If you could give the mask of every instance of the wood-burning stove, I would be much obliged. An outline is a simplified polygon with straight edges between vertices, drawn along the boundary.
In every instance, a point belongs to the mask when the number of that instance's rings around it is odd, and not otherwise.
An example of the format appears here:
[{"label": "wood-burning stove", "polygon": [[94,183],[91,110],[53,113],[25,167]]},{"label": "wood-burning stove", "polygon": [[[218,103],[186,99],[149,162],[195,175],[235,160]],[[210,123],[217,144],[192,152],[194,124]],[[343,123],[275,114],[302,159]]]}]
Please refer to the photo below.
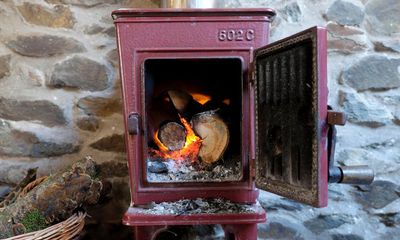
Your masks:
[{"label": "wood-burning stove", "polygon": [[[237,239],[256,239],[256,223],[265,221],[265,213],[256,203],[258,192],[256,187],[317,207],[326,206],[328,181],[366,183],[373,180],[373,172],[367,168],[348,169],[333,167],[335,124],[345,124],[343,114],[328,109],[327,103],[326,32],[324,28],[315,27],[268,45],[269,26],[276,13],[269,9],[121,9],[113,12],[117,33],[124,104],[126,139],[132,202],[123,220],[124,224],[136,227],[137,239],[152,239],[158,230],[168,225],[222,224],[227,236],[233,236]],[[144,205],[154,202],[205,199],[217,199],[251,205],[251,211],[239,213],[190,214],[162,214],[146,213]]]}]

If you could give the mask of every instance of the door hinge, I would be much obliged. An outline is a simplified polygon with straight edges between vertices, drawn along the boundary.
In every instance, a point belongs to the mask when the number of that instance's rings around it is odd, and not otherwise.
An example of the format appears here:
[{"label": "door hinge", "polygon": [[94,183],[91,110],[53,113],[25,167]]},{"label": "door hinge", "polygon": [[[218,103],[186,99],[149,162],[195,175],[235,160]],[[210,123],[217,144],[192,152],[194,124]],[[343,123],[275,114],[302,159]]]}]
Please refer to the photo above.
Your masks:
[{"label": "door hinge", "polygon": [[347,120],[347,119],[346,115],[342,112],[338,112],[333,110],[328,110],[327,119],[327,123],[331,125],[339,125],[344,126]]},{"label": "door hinge", "polygon": [[256,78],[255,68],[253,63],[250,63],[249,68],[250,83],[253,85],[255,84]]}]

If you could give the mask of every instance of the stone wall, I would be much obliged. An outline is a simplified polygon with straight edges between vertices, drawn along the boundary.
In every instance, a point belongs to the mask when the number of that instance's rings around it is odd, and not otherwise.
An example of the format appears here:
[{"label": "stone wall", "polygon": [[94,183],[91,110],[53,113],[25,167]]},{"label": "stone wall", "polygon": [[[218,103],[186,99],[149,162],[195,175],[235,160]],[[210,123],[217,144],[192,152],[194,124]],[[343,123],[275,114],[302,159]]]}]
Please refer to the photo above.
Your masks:
[{"label": "stone wall", "polygon": [[[120,87],[114,29],[110,15],[111,11],[120,7],[158,7],[158,1],[98,0],[37,0],[33,1],[15,0],[2,0],[0,4],[0,101],[0,183],[11,184],[18,182],[28,168],[37,167],[41,175],[51,173],[87,155],[92,155],[107,171],[101,173],[114,181],[114,200],[93,218],[108,215],[108,221],[116,223],[127,204],[128,198],[126,161],[124,151]],[[272,25],[271,38],[274,41],[314,25],[327,26],[329,33],[329,102],[334,108],[348,112],[349,122],[345,127],[339,127],[336,160],[339,165],[368,164],[376,170],[376,182],[369,187],[333,185],[329,186],[329,207],[322,209],[315,209],[265,192],[261,193],[260,202],[268,211],[268,223],[259,225],[259,237],[277,239],[395,239],[400,233],[400,117],[400,1],[394,0],[226,0],[227,7],[270,7],[277,10],[278,15]],[[7,185],[0,185],[0,194],[7,189]]]}]

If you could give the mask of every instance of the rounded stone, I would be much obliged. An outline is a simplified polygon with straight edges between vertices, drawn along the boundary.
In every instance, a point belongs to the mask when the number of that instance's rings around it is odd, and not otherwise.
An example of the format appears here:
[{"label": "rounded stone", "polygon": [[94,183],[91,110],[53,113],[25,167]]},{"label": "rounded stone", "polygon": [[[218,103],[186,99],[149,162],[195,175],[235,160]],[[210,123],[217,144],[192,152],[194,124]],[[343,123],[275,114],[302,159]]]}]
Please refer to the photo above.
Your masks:
[{"label": "rounded stone", "polygon": [[79,145],[75,142],[51,142],[47,140],[41,138],[32,132],[22,131],[12,128],[10,124],[6,122],[2,122],[4,123],[0,123],[0,155],[19,157],[30,157],[34,158],[60,156],[66,154],[74,153],[79,151]]},{"label": "rounded stone", "polygon": [[352,234],[333,234],[332,236],[331,234],[332,240],[364,240],[364,238],[358,235]]},{"label": "rounded stone", "polygon": [[19,35],[13,40],[6,42],[7,47],[13,51],[21,55],[31,57],[48,57],[57,55],[61,55],[67,53],[72,53],[83,52],[86,50],[82,43],[72,38],[70,38],[45,34],[47,35]]},{"label": "rounded stone", "polygon": [[79,56],[75,56],[57,64],[55,66],[50,80],[47,84],[48,86],[58,88],[77,88],[82,90],[95,91],[101,91],[107,89],[109,85],[109,78],[106,66],[95,61],[84,57]]},{"label": "rounded stone", "polygon": [[351,65],[343,71],[342,80],[346,83],[351,87],[359,91],[372,90],[385,90],[400,87],[400,59],[389,58],[385,56],[381,55],[370,55],[360,59],[360,60]]},{"label": "rounded stone", "polygon": [[367,186],[362,186],[358,187],[358,191],[353,193],[355,197],[357,202],[364,206],[365,209],[373,208],[378,209],[382,208],[394,201],[400,198],[400,186],[394,183],[389,181],[377,180],[372,183],[371,185]]},{"label": "rounded stone", "polygon": [[400,34],[400,19],[399,15],[400,11],[400,1],[396,0],[369,0],[365,6],[365,11],[367,15],[367,19],[370,24],[371,30],[375,32],[381,33],[387,35]]},{"label": "rounded stone", "polygon": [[334,21],[342,25],[360,25],[362,22],[364,18],[364,13],[362,9],[358,6],[350,2],[341,0],[337,0],[329,7],[325,17],[329,20],[330,20]]},{"label": "rounded stone", "polygon": [[392,116],[388,110],[383,106],[379,103],[365,100],[362,96],[355,93],[339,92],[339,100],[340,104],[344,109],[350,122],[374,128],[383,126],[389,123],[392,118]]},{"label": "rounded stone", "polygon": [[49,126],[63,125],[67,123],[62,109],[57,105],[49,101],[45,100],[36,100],[32,101],[24,100],[19,100],[4,98],[0,97],[0,118],[17,121],[38,121],[43,124]]},{"label": "rounded stone", "polygon": [[99,121],[96,117],[92,116],[86,116],[78,118],[76,124],[80,129],[88,131],[92,131],[92,132],[96,131],[99,127]]},{"label": "rounded stone", "polygon": [[18,10],[26,21],[33,24],[38,25],[56,28],[62,27],[65,28],[72,28],[75,23],[75,19],[70,11],[69,7],[62,5],[57,5],[52,8],[48,8],[38,4],[33,4],[28,2],[24,2],[23,5],[17,6]]},{"label": "rounded stone", "polygon": [[299,22],[301,19],[302,13],[300,8],[297,2],[293,2],[278,10],[278,12],[282,13],[282,16],[287,22],[292,23]]},{"label": "rounded stone", "polygon": [[316,217],[305,222],[304,221],[304,226],[311,230],[313,232],[319,234],[325,231],[325,230],[337,228],[342,225],[346,223],[350,223],[346,216],[342,215],[320,215]]}]

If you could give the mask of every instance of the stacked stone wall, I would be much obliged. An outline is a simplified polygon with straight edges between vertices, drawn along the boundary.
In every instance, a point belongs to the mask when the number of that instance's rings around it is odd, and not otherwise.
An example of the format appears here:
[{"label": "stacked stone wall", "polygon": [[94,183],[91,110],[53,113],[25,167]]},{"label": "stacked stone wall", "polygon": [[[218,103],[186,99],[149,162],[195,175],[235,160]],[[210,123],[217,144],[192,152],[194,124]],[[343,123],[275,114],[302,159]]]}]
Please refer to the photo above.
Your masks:
[{"label": "stacked stone wall", "polygon": [[[110,14],[112,10],[122,7],[159,7],[159,1],[97,0],[2,0],[0,7],[0,195],[21,179],[28,168],[37,167],[40,175],[49,174],[87,155],[92,155],[103,168],[102,174],[114,183],[114,199],[103,208],[101,214],[93,214],[95,220],[103,219],[106,214],[108,222],[117,223],[129,202],[129,194],[123,132],[122,104],[114,28]],[[226,0],[226,7],[269,7],[277,10],[278,15],[272,25],[271,40],[274,41],[316,25],[327,27],[329,52],[328,60],[329,104],[336,109],[345,111],[349,117],[348,125],[338,128],[338,139],[336,159],[338,165],[354,165],[367,164],[376,170],[376,182],[369,186],[355,186],[333,185],[329,187],[329,207],[322,209],[315,209],[262,191],[259,200],[268,212],[268,222],[259,226],[259,239],[397,239],[400,235],[400,19],[400,0]]]}]

